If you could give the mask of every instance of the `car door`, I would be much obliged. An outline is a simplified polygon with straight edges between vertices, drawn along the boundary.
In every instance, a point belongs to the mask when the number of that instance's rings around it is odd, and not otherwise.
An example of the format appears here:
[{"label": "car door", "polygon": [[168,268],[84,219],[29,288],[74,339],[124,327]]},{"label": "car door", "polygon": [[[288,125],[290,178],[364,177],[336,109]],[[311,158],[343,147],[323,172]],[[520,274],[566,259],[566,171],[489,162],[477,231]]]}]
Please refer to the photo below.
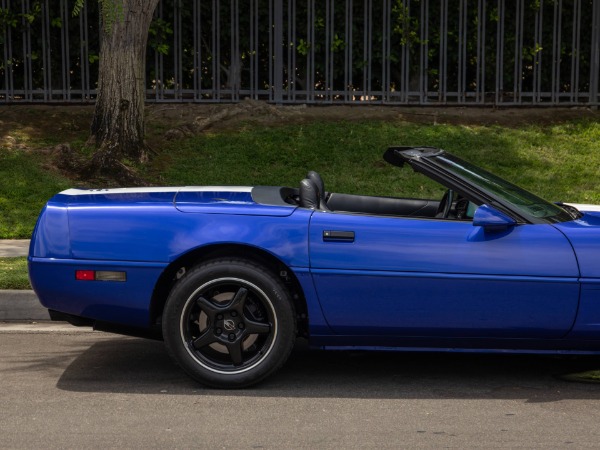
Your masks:
[{"label": "car door", "polygon": [[487,231],[467,221],[389,217],[348,213],[315,211],[310,222],[310,260],[311,272],[326,319],[334,332],[341,335],[436,336],[512,338],[557,338],[565,335],[571,328],[576,316],[579,296],[578,268],[572,248],[563,234],[549,224],[528,224],[513,226],[503,231]]}]

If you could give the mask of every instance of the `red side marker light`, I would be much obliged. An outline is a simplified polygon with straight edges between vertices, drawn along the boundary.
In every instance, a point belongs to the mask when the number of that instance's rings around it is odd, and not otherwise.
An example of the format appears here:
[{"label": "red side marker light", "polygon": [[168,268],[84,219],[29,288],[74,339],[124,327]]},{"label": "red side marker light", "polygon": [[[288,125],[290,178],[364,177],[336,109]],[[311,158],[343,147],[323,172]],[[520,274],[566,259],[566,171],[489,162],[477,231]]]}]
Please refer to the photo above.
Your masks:
[{"label": "red side marker light", "polygon": [[95,280],[95,271],[91,270],[76,270],[75,274],[76,280],[83,281],[91,281]]},{"label": "red side marker light", "polygon": [[103,281],[122,282],[126,282],[127,279],[126,272],[120,271],[105,271],[83,270],[76,270],[75,275],[76,280],[81,281]]}]

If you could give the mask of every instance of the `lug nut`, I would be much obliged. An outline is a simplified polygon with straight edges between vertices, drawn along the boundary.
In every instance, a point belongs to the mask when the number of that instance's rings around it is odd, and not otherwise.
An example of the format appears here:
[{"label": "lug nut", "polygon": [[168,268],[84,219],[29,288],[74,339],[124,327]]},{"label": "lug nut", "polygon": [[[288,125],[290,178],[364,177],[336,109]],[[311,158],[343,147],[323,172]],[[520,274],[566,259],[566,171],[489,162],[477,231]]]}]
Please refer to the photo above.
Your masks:
[{"label": "lug nut", "polygon": [[223,320],[223,316],[222,314],[218,314],[216,318],[218,319],[216,320]]},{"label": "lug nut", "polygon": [[230,341],[234,341],[235,339],[235,334],[231,333],[230,335],[229,333],[229,339]]},{"label": "lug nut", "polygon": [[222,334],[222,329],[220,328],[216,328],[215,333],[216,331],[217,336],[218,335]]},{"label": "lug nut", "polygon": [[231,317],[235,317],[237,316],[237,312],[235,311],[233,311],[230,313]]},{"label": "lug nut", "polygon": [[241,321],[238,325],[239,330],[240,329],[244,329],[245,328],[245,324],[242,322]]}]

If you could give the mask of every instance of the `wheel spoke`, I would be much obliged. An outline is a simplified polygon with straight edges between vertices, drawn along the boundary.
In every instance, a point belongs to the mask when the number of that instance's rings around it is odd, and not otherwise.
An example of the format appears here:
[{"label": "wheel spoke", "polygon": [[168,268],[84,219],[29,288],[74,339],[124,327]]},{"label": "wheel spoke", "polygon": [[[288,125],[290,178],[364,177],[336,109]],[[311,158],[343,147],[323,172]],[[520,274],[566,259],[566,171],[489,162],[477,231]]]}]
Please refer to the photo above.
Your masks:
[{"label": "wheel spoke", "polygon": [[245,325],[247,334],[268,334],[271,330],[271,325],[267,323],[262,323],[247,319],[246,318]]},{"label": "wheel spoke", "polygon": [[242,355],[242,340],[238,340],[231,343],[226,344],[228,350],[234,366],[238,366],[242,364],[243,360]]},{"label": "wheel spoke", "polygon": [[236,293],[230,304],[228,306],[229,309],[233,309],[237,311],[241,314],[243,307],[245,303],[248,292],[247,288],[241,287]]},{"label": "wheel spoke", "polygon": [[220,308],[212,302],[203,297],[199,297],[196,301],[196,303],[201,309],[201,310],[205,312],[211,321],[214,321],[214,318],[217,314],[222,312],[224,309]]},{"label": "wheel spoke", "polygon": [[195,349],[198,350],[204,347],[213,343],[217,342],[217,339],[212,330],[208,329],[199,337],[193,340],[192,344]]}]

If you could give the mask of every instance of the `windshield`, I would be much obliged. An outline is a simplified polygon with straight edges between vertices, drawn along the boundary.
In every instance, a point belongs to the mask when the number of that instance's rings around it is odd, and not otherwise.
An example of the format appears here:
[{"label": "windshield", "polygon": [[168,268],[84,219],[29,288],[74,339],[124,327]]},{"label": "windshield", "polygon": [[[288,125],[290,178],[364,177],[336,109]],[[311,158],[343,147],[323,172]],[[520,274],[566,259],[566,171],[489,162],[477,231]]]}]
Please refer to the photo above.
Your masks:
[{"label": "windshield", "polygon": [[468,181],[482,190],[512,205],[520,214],[526,218],[546,219],[550,222],[561,222],[573,220],[573,216],[559,206],[549,202],[507,181],[480,168],[449,154],[445,153],[435,157],[436,163],[447,171],[460,178]]}]

